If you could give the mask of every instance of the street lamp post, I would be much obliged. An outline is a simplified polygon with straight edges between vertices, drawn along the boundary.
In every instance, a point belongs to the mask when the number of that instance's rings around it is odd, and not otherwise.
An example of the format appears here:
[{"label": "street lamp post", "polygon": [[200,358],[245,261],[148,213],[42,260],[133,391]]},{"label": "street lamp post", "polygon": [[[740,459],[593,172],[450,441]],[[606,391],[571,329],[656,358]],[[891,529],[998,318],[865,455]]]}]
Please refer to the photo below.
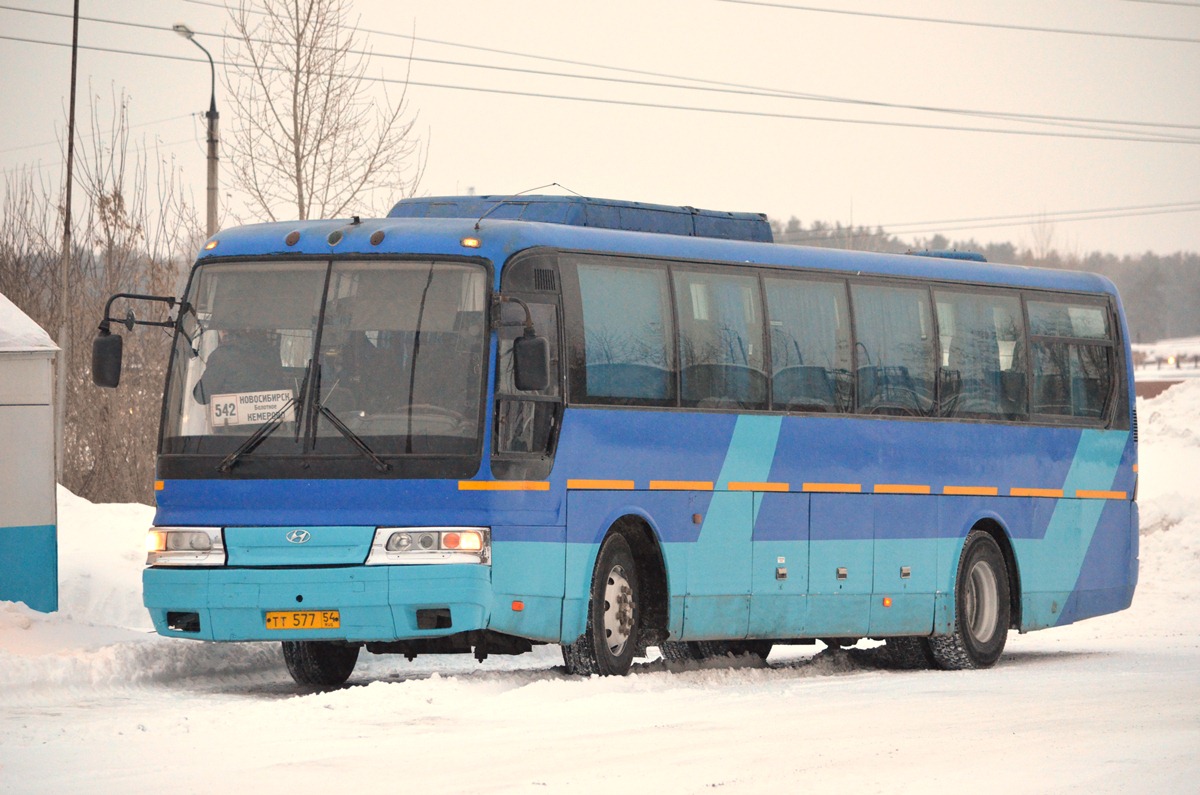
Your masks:
[{"label": "street lamp post", "polygon": [[215,64],[209,51],[196,41],[194,32],[183,23],[173,25],[174,31],[194,44],[209,58],[212,80],[209,110],[204,114],[207,121],[207,235],[211,237],[217,230],[218,174],[218,121],[219,117],[215,102]]}]

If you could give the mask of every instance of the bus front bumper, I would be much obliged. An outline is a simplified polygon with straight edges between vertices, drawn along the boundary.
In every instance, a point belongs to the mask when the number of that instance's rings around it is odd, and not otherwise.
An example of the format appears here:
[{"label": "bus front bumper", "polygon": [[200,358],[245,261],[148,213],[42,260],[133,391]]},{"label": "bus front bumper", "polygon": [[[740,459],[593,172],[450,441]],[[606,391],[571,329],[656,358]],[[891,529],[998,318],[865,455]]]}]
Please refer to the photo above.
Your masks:
[{"label": "bus front bumper", "polygon": [[[433,637],[486,628],[494,601],[489,568],[483,565],[423,565],[281,569],[156,567],[143,570],[143,596],[157,632],[165,636],[220,641],[322,640],[385,641]],[[331,611],[337,611],[337,628],[290,628],[289,624],[306,626],[329,621]]]}]

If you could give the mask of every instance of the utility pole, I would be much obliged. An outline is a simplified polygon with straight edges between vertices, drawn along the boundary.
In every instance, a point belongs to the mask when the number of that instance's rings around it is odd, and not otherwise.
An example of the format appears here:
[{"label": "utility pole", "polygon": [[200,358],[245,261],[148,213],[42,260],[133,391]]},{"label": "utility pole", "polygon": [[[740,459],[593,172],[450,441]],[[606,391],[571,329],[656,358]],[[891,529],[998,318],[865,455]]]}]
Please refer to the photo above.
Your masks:
[{"label": "utility pole", "polygon": [[218,143],[218,114],[215,102],[215,64],[209,51],[195,39],[195,34],[187,25],[180,23],[173,26],[174,31],[194,44],[203,51],[210,63],[211,81],[210,106],[205,115],[207,123],[207,234],[210,238],[217,232],[218,202],[218,166],[219,162]]},{"label": "utility pole", "polygon": [[55,440],[56,480],[61,484],[63,477],[65,449],[64,445],[67,395],[67,377],[70,359],[69,318],[70,311],[68,291],[72,243],[72,198],[78,40],[79,18],[79,0],[74,0],[71,62],[66,171],[63,216],[63,235],[60,268],[58,317],[59,321],[58,343],[59,349],[57,366]]}]

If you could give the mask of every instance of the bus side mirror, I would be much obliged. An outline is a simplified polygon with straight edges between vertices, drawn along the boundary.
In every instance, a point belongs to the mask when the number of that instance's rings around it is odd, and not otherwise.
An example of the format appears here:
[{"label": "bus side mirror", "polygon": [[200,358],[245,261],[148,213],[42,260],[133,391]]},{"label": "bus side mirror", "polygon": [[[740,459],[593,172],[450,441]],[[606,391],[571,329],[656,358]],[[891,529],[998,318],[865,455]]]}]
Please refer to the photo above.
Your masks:
[{"label": "bus side mirror", "polygon": [[123,336],[115,335],[103,327],[93,341],[92,352],[92,377],[94,385],[110,388],[116,388],[119,384],[122,365],[123,341]]},{"label": "bus side mirror", "polygon": [[513,348],[514,364],[514,380],[516,388],[521,391],[543,391],[549,386],[549,345],[546,338],[534,335],[532,329],[527,329],[524,335],[514,340]]}]

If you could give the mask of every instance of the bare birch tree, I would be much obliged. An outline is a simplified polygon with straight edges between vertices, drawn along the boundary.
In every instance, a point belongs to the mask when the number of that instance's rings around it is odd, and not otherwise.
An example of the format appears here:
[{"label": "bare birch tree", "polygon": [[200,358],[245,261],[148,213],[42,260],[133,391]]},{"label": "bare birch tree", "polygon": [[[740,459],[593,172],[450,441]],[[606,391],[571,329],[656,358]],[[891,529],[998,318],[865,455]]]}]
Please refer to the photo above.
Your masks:
[{"label": "bare birch tree", "polygon": [[415,116],[408,117],[406,97],[407,74],[397,103],[386,98],[377,106],[366,73],[369,54],[360,48],[357,27],[350,22],[350,0],[243,0],[229,10],[235,42],[226,46],[226,85],[233,110],[232,128],[225,145],[234,184],[247,194],[251,212],[260,219],[339,217],[364,204],[369,208],[375,190],[386,188],[388,202],[415,193],[423,168],[421,143],[414,133]]},{"label": "bare birch tree", "polygon": [[114,97],[110,113],[93,94],[90,113],[81,127],[75,178],[80,200],[76,204],[73,244],[69,259],[69,295],[59,296],[57,274],[61,257],[57,235],[63,209],[56,200],[63,190],[30,168],[10,177],[0,215],[0,290],[46,329],[58,316],[60,300],[66,300],[69,361],[61,362],[67,381],[63,485],[88,500],[110,502],[152,502],[158,420],[171,337],[159,328],[126,335],[122,384],[119,390],[100,390],[91,383],[90,347],[107,298],[116,291],[178,296],[182,276],[202,237],[197,209],[186,197],[179,166],[154,149],[130,140],[127,97]]}]

